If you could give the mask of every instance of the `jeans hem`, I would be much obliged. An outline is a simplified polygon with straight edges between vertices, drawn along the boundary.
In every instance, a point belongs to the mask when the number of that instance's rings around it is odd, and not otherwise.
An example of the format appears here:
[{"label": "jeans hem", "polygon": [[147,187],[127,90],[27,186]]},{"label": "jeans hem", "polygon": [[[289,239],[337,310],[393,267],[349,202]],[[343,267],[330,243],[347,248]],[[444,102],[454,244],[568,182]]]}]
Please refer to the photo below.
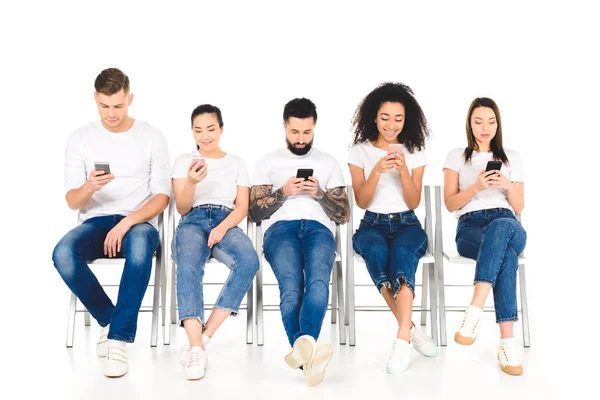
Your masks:
[{"label": "jeans hem", "polygon": [[398,287],[397,291],[395,288],[394,293],[394,299],[396,299],[398,293],[401,289],[403,283],[407,284],[406,285],[411,291],[413,295],[413,300],[415,297],[414,283],[407,279],[406,278],[403,274],[399,274],[396,278],[396,282],[398,283]]},{"label": "jeans hem", "polygon": [[477,283],[487,283],[491,285],[493,287],[495,286],[495,282],[493,281],[488,280],[484,279],[480,279],[476,278],[473,283],[474,286]]},{"label": "jeans hem", "polygon": [[239,313],[239,309],[235,309],[227,307],[216,305],[212,308],[215,309],[219,309],[227,311],[231,311],[230,317],[231,316],[237,316]]},{"label": "jeans hem", "polygon": [[135,338],[135,336],[131,337],[116,335],[110,333],[107,335],[107,339],[112,340],[122,341],[128,343],[133,343]]},{"label": "jeans hem", "polygon": [[513,316],[515,317],[505,318],[498,318],[496,319],[496,323],[507,322],[514,322],[518,321],[518,316]]},{"label": "jeans hem", "polygon": [[206,325],[204,321],[198,316],[190,316],[188,317],[180,317],[178,322],[179,326],[183,327],[183,321],[186,319],[195,319],[199,321],[201,323],[203,330],[206,329]]}]

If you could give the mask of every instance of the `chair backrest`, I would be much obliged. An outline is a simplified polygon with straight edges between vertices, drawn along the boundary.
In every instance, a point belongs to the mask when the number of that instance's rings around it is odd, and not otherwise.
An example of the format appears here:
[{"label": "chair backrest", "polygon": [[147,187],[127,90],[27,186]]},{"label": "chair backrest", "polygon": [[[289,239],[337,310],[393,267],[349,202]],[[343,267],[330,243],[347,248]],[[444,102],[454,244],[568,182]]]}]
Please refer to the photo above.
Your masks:
[{"label": "chair backrest", "polygon": [[[431,192],[431,187],[425,184],[419,205],[414,211],[423,223],[425,232],[426,232],[428,239],[428,252],[433,254],[433,240],[432,219]],[[347,248],[352,250],[352,237],[355,231],[353,218],[357,214],[364,215],[364,211],[358,207],[356,203],[352,185],[347,185],[346,189],[350,206],[350,217],[347,226]]]}]

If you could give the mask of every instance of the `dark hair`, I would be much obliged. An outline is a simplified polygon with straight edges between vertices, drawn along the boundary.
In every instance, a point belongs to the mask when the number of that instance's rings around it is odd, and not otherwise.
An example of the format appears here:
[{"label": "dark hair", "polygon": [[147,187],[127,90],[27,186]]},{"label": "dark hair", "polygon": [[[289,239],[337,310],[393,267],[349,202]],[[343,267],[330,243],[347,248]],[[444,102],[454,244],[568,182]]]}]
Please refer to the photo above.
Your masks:
[{"label": "dark hair", "polygon": [[295,98],[287,103],[284,108],[283,116],[284,122],[288,122],[290,117],[293,117],[301,119],[305,119],[311,117],[313,118],[313,121],[316,125],[317,119],[317,113],[315,104],[311,100],[304,98]]},{"label": "dark hair", "polygon": [[122,89],[126,95],[129,93],[129,78],[120,70],[116,68],[109,68],[102,71],[97,77],[94,84],[96,92],[111,96],[117,93]]},{"label": "dark hair", "polygon": [[353,144],[370,141],[375,142],[379,135],[376,122],[378,112],[382,104],[386,102],[402,103],[404,107],[406,115],[403,129],[401,133],[398,137],[398,141],[404,145],[411,153],[415,150],[422,150],[425,146],[425,140],[430,135],[430,131],[427,121],[421,108],[416,100],[410,87],[401,83],[396,83],[388,82],[379,85],[364,98],[359,105],[356,110],[352,120],[354,127],[354,133]]},{"label": "dark hair", "polygon": [[473,151],[480,149],[476,141],[472,130],[471,119],[472,114],[476,108],[485,107],[492,109],[494,111],[497,123],[497,128],[496,133],[490,144],[490,148],[493,154],[494,160],[499,160],[508,165],[509,165],[509,161],[503,148],[502,143],[502,127],[500,111],[496,103],[492,99],[484,97],[474,99],[469,108],[466,121],[466,133],[468,144],[463,154],[465,161],[465,163],[470,164]]},{"label": "dark hair", "polygon": [[208,113],[211,114],[216,114],[216,115],[220,128],[223,128],[224,125],[221,112],[219,108],[215,106],[208,104],[204,104],[199,106],[194,109],[191,115],[191,124],[193,129],[193,122],[195,118],[199,115]]}]

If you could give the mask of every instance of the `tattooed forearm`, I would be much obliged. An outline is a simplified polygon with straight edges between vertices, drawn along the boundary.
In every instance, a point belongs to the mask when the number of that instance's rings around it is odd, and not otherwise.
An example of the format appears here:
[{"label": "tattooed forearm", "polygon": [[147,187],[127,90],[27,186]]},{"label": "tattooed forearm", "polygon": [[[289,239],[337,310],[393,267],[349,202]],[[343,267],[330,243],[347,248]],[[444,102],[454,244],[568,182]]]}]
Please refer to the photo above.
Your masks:
[{"label": "tattooed forearm", "polygon": [[282,188],[277,189],[276,191],[272,193],[272,185],[261,185],[257,186],[252,186],[250,193],[249,214],[250,221],[257,222],[267,219],[281,207],[287,198],[284,194]]},{"label": "tattooed forearm", "polygon": [[325,192],[320,188],[318,188],[317,193],[313,196],[319,203],[329,218],[336,223],[344,223],[348,221],[349,215],[349,205],[347,195],[344,187],[335,187],[337,188],[330,189]]}]

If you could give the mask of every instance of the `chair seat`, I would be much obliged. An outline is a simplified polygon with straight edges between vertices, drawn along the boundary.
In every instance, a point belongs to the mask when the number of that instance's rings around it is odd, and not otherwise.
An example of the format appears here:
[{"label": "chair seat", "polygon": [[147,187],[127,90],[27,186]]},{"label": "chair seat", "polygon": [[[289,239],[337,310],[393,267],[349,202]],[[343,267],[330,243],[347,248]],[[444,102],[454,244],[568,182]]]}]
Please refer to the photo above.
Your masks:
[{"label": "chair seat", "polygon": [[[474,265],[476,264],[475,260],[461,256],[454,250],[451,250],[447,252],[442,252],[445,259],[454,264],[459,264]],[[523,265],[527,261],[526,257],[521,255],[518,259],[519,265]]]},{"label": "chair seat", "polygon": [[[429,253],[426,253],[419,261],[419,265],[426,264],[430,264],[435,262],[435,259],[433,255]],[[363,263],[365,262],[363,258],[358,254],[354,251],[354,258],[355,262]]]}]

